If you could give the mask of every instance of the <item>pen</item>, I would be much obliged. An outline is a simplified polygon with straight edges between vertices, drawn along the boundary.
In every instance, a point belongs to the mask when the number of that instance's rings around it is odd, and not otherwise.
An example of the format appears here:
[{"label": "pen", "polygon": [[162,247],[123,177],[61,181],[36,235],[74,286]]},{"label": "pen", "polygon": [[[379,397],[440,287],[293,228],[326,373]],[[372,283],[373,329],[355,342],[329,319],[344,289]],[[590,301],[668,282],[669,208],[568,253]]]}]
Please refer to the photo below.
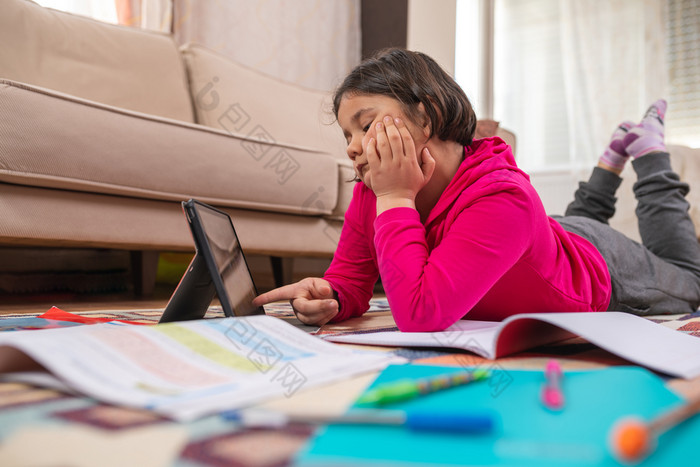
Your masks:
[{"label": "pen", "polygon": [[646,422],[635,417],[623,418],[614,425],[610,437],[610,443],[613,449],[613,453],[617,459],[627,464],[638,463],[653,451],[659,436],[686,421],[700,412],[700,395],[695,395],[679,405],[663,413],[650,421]]},{"label": "pen", "polygon": [[559,410],[563,409],[564,403],[564,397],[562,389],[563,372],[557,360],[549,360],[545,368],[545,374],[546,382],[542,390],[541,396],[543,404],[550,410]]},{"label": "pen", "polygon": [[476,411],[452,410],[448,411],[415,409],[409,411],[376,409],[354,409],[342,415],[337,416],[315,415],[287,415],[269,410],[249,410],[225,412],[220,415],[225,419],[238,422],[247,427],[279,428],[291,423],[322,424],[339,424],[403,426],[414,431],[439,431],[469,433],[488,433],[494,429],[496,416],[493,412],[484,410]]},{"label": "pen", "polygon": [[393,382],[382,384],[373,389],[369,390],[358,399],[357,404],[376,404],[381,405],[411,399],[423,395],[449,388],[488,378],[490,374],[489,370],[477,369],[473,371],[463,371],[419,379],[403,379]]}]

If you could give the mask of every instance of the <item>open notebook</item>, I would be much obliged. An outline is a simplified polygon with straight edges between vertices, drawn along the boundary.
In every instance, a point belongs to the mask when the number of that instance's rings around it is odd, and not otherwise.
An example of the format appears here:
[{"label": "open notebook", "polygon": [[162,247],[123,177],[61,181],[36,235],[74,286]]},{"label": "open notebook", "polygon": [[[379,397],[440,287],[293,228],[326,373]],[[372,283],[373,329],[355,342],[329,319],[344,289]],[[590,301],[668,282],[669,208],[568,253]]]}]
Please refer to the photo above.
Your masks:
[{"label": "open notebook", "polygon": [[579,336],[608,351],[632,362],[659,372],[688,379],[700,375],[700,339],[671,329],[634,315],[618,312],[582,312],[578,313],[537,313],[514,315],[501,322],[462,320],[442,332],[405,332],[395,331],[345,335],[327,336],[326,339],[335,342],[387,346],[418,347],[440,347],[464,349],[490,359],[498,358],[542,345],[556,342],[572,337]]}]

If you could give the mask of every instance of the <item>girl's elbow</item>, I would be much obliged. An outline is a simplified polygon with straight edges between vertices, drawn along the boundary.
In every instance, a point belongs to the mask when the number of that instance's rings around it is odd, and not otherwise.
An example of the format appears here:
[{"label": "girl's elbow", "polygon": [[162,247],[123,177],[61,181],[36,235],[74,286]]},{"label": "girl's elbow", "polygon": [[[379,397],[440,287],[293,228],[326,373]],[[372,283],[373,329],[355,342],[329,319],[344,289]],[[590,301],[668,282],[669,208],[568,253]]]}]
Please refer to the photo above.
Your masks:
[{"label": "girl's elbow", "polygon": [[397,323],[398,329],[402,332],[430,332],[437,331],[437,329],[432,329],[432,327],[428,327],[420,323],[416,323],[409,321],[406,322],[401,324]]},{"label": "girl's elbow", "polygon": [[403,332],[436,332],[443,331],[449,327],[452,323],[442,318],[440,314],[433,314],[417,313],[415,309],[408,313],[394,312],[394,319],[399,330]]}]

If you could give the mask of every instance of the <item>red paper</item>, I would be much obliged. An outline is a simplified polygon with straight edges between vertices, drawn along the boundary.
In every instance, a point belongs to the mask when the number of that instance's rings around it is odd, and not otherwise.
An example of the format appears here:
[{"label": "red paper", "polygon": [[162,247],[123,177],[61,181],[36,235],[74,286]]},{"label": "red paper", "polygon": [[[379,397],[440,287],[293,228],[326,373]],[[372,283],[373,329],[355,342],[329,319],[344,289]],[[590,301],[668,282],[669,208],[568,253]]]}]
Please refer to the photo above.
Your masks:
[{"label": "red paper", "polygon": [[92,317],[81,316],[76,314],[64,311],[54,306],[46,312],[37,317],[52,320],[65,321],[86,324],[94,324],[115,321],[130,324],[141,325],[145,325],[156,324],[154,323],[146,323],[133,321],[108,318]]}]

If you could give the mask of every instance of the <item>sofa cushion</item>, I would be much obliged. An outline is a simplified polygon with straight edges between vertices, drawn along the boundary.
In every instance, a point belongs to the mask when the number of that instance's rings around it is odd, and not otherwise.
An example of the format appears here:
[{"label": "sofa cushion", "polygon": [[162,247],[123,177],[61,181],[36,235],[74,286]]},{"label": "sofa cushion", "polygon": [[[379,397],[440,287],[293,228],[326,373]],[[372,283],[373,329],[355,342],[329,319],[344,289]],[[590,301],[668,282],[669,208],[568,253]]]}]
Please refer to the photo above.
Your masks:
[{"label": "sofa cushion", "polygon": [[286,82],[242,65],[204,47],[194,44],[188,44],[181,49],[187,69],[196,122],[208,126],[221,129],[233,134],[254,136],[285,144],[293,144],[324,150],[341,159],[346,159],[345,141],[333,115],[330,94],[306,88]]},{"label": "sofa cushion", "polygon": [[219,206],[311,215],[331,214],[338,202],[338,162],[328,154],[317,150],[238,137],[223,131],[111,107],[48,90],[0,79],[0,107],[4,110],[0,123],[0,181],[23,185],[163,200],[179,201],[192,197]]},{"label": "sofa cushion", "polygon": [[113,25],[42,7],[27,0],[2,0],[0,25],[0,77],[56,90],[105,104],[193,123],[192,107],[187,85],[184,67],[175,43],[168,35]]},{"label": "sofa cushion", "polygon": [[346,153],[346,143],[333,115],[330,93],[309,89],[280,80],[240,64],[198,44],[187,44],[180,49],[186,63],[196,120],[200,124],[223,130],[233,135],[248,136],[279,143],[307,146],[328,152],[338,159],[338,174],[339,186],[338,201],[331,218],[342,220],[351,198],[354,184],[349,182],[355,175]]}]

